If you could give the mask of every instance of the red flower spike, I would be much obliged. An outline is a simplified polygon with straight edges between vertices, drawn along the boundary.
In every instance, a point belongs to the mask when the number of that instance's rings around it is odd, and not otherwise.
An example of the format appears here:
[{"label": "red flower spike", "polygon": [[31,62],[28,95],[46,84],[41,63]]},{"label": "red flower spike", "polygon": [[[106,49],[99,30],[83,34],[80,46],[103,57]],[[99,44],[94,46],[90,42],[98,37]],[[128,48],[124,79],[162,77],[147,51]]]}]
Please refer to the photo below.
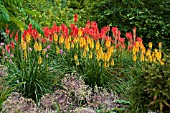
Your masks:
[{"label": "red flower spike", "polygon": [[42,38],[42,42],[45,43],[48,41],[44,38]]},{"label": "red flower spike", "polygon": [[142,38],[138,37],[137,38],[136,40],[139,42],[143,42]]},{"label": "red flower spike", "polygon": [[10,30],[7,29],[9,27],[6,27],[6,33],[8,36],[10,31]]},{"label": "red flower spike", "polygon": [[49,41],[52,42],[53,41],[53,37],[51,36],[50,35]]},{"label": "red flower spike", "polygon": [[74,22],[78,22],[78,15],[76,14],[74,14]]},{"label": "red flower spike", "polygon": [[12,43],[11,41],[10,46],[13,50],[15,46],[13,41]]},{"label": "red flower spike", "polygon": [[6,45],[5,47],[6,51],[8,51],[10,54],[10,45]]},{"label": "red flower spike", "polygon": [[15,39],[16,42],[18,42],[18,32],[16,32]]}]

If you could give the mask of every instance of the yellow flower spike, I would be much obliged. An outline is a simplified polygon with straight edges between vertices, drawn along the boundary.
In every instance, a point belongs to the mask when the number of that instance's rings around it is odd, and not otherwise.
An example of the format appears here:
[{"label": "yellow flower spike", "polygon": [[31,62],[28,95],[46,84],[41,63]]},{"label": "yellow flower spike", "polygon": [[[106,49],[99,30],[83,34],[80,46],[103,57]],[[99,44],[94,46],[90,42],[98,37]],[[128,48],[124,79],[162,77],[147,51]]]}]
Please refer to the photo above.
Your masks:
[{"label": "yellow flower spike", "polygon": [[154,60],[152,61],[156,63],[156,58],[155,57],[151,58]]},{"label": "yellow flower spike", "polygon": [[106,61],[108,62],[110,60],[111,54],[110,52],[105,53],[107,54],[106,57],[107,55]]},{"label": "yellow flower spike", "polygon": [[145,47],[142,47],[141,50],[142,54],[145,54],[146,50]]},{"label": "yellow flower spike", "polygon": [[90,44],[91,43],[91,39],[88,35],[87,37],[87,43]]},{"label": "yellow flower spike", "polygon": [[24,50],[26,50],[26,46],[27,48],[26,43],[27,42],[22,42],[21,44],[21,48]]},{"label": "yellow flower spike", "polygon": [[27,52],[28,51],[24,50],[24,58],[27,59]]},{"label": "yellow flower spike", "polygon": [[74,54],[74,60],[76,61],[78,59],[78,55],[76,54]]},{"label": "yellow flower spike", "polygon": [[76,47],[78,50],[79,45],[77,42]]},{"label": "yellow flower spike", "polygon": [[136,47],[133,47],[132,51],[133,55],[136,55]]},{"label": "yellow flower spike", "polygon": [[135,48],[136,46],[138,49],[139,45],[139,43],[138,40],[135,44]]},{"label": "yellow flower spike", "polygon": [[78,66],[80,64],[79,61],[76,61],[76,65]]},{"label": "yellow flower spike", "polygon": [[107,63],[107,67],[111,66],[109,65],[111,64]]},{"label": "yellow flower spike", "polygon": [[114,60],[112,58],[110,65],[113,66],[114,66]]},{"label": "yellow flower spike", "polygon": [[73,42],[76,43],[78,42],[78,38],[74,37]]},{"label": "yellow flower spike", "polygon": [[90,59],[92,59],[92,51],[90,51],[89,58]]},{"label": "yellow flower spike", "polygon": [[44,56],[46,52],[45,49],[43,49],[42,53]]},{"label": "yellow flower spike", "polygon": [[106,40],[105,46],[108,47],[110,47],[111,43],[111,41],[110,40]]},{"label": "yellow flower spike", "polygon": [[30,34],[28,32],[26,35],[26,42],[29,43],[30,43],[31,39]]},{"label": "yellow flower spike", "polygon": [[80,28],[78,31],[78,36],[82,37],[80,36],[82,36],[82,32]]},{"label": "yellow flower spike", "polygon": [[89,47],[87,43],[84,48],[86,51],[89,51]]},{"label": "yellow flower spike", "polygon": [[96,50],[99,50],[100,46],[100,44],[99,39],[96,43]]},{"label": "yellow flower spike", "polygon": [[96,58],[98,62],[101,58],[101,54],[102,55],[99,51],[97,52],[96,53]]},{"label": "yellow flower spike", "polygon": [[69,50],[70,50],[70,43],[68,39],[66,39],[65,44],[66,49]]},{"label": "yellow flower spike", "polygon": [[149,61],[153,62],[151,61],[153,60],[151,54],[149,57]]},{"label": "yellow flower spike", "polygon": [[104,48],[100,47],[99,51],[102,55],[103,51],[103,49]]},{"label": "yellow flower spike", "polygon": [[148,49],[146,53],[146,56],[150,56],[151,52],[151,49]]},{"label": "yellow flower spike", "polygon": [[85,59],[86,55],[86,50],[84,50],[83,52],[83,56]]},{"label": "yellow flower spike", "polygon": [[38,49],[36,49],[40,52],[42,49],[42,44],[40,42],[38,45]]},{"label": "yellow flower spike", "polygon": [[158,51],[158,49],[154,49],[154,52],[157,53]]},{"label": "yellow flower spike", "polygon": [[159,48],[162,48],[162,42],[159,42],[158,44]]},{"label": "yellow flower spike", "polygon": [[109,52],[113,53],[114,51],[114,46],[110,46],[108,49]]},{"label": "yellow flower spike", "polygon": [[71,46],[71,48],[74,48],[74,43],[72,41]]},{"label": "yellow flower spike", "polygon": [[38,49],[38,45],[39,47],[37,40],[34,45],[34,50],[37,51]]},{"label": "yellow flower spike", "polygon": [[64,38],[62,34],[61,37],[59,39],[59,44],[63,44],[64,42]]},{"label": "yellow flower spike", "polygon": [[149,48],[152,49],[152,42],[149,42]]},{"label": "yellow flower spike", "polygon": [[107,63],[105,61],[104,63],[104,67],[106,68],[107,67]]},{"label": "yellow flower spike", "polygon": [[104,61],[106,62],[108,59],[108,54],[106,53],[104,53]]},{"label": "yellow flower spike", "polygon": [[158,61],[160,61],[162,56],[162,53],[161,52],[157,52],[156,57]]},{"label": "yellow flower spike", "polygon": [[134,54],[133,57],[134,62],[136,62],[137,58],[136,54],[135,56]]},{"label": "yellow flower spike", "polygon": [[162,61],[159,62],[161,63],[159,64],[164,65],[164,62]]},{"label": "yellow flower spike", "polygon": [[58,40],[58,36],[55,32],[54,37],[54,42],[57,42]]},{"label": "yellow flower spike", "polygon": [[94,47],[94,41],[95,40],[91,39],[90,44],[90,48],[93,49]]},{"label": "yellow flower spike", "polygon": [[101,62],[99,62],[99,67],[101,67]]},{"label": "yellow flower spike", "polygon": [[48,63],[46,66],[46,71],[48,71],[49,70]]},{"label": "yellow flower spike", "polygon": [[38,58],[38,64],[42,64],[42,57],[40,55]]},{"label": "yellow flower spike", "polygon": [[152,52],[152,57],[156,56],[155,55],[155,52]]},{"label": "yellow flower spike", "polygon": [[59,54],[60,52],[60,50],[58,46],[56,46],[56,54]]},{"label": "yellow flower spike", "polygon": [[145,54],[141,54],[141,59],[139,59],[143,62],[145,60],[144,55]]},{"label": "yellow flower spike", "polygon": [[139,51],[139,47],[135,47],[136,49],[137,54]]}]

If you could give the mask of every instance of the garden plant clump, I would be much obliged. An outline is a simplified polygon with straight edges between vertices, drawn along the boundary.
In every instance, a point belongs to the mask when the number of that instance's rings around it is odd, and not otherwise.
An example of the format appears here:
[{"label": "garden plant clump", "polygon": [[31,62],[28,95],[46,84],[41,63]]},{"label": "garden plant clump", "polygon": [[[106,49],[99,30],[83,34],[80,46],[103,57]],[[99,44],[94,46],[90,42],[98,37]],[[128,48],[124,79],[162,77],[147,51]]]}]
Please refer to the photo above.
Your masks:
[{"label": "garden plant clump", "polygon": [[[74,14],[74,22],[67,26],[65,24],[59,25],[54,24],[50,29],[48,26],[38,30],[35,25],[29,24],[27,28],[21,32],[17,31],[10,31],[6,26],[6,33],[8,37],[5,41],[5,43],[1,43],[0,47],[2,52],[2,62],[7,66],[9,74],[6,79],[11,81],[8,85],[12,87],[18,85],[14,91],[19,92],[22,96],[33,99],[37,105],[38,105],[44,110],[58,110],[62,112],[69,112],[69,110],[74,110],[78,107],[90,107],[95,110],[108,111],[114,111],[115,109],[123,106],[116,107],[115,100],[120,97],[126,99],[132,105],[139,100],[131,96],[139,97],[143,95],[146,100],[145,102],[150,102],[152,103],[147,103],[142,106],[139,102],[135,109],[144,109],[141,111],[146,111],[152,109],[151,105],[157,106],[152,110],[163,112],[165,107],[169,107],[169,96],[168,92],[170,87],[167,80],[169,80],[167,72],[162,72],[167,76],[164,83],[159,85],[159,91],[154,94],[154,102],[151,101],[153,95],[151,90],[146,87],[151,88],[150,85],[155,89],[155,83],[150,80],[154,79],[149,77],[145,80],[146,84],[142,82],[144,88],[139,88],[140,85],[136,85],[136,91],[132,92],[130,90],[135,83],[141,83],[136,81],[147,78],[148,75],[154,75],[149,66],[157,65],[161,68],[157,68],[158,72],[162,70],[164,66],[167,66],[166,60],[163,56],[162,43],[160,42],[157,49],[152,47],[152,42],[149,42],[149,46],[148,49],[144,46],[142,38],[136,36],[137,27],[134,27],[132,32],[126,32],[126,38],[121,37],[121,31],[116,27],[105,26],[99,30],[97,23],[93,21],[88,21],[85,27],[78,27],[78,15]],[[146,90],[146,94],[137,95],[133,92],[142,93]],[[164,100],[159,100],[158,96],[162,97],[160,93],[164,95]],[[130,106],[127,110],[134,110]],[[137,77],[142,77],[142,79],[137,79]],[[112,36],[108,35],[111,31]],[[77,72],[75,74],[72,75],[73,72]],[[162,86],[166,83],[166,87]],[[151,95],[151,98],[147,97]],[[163,91],[165,87],[165,92]]]}]

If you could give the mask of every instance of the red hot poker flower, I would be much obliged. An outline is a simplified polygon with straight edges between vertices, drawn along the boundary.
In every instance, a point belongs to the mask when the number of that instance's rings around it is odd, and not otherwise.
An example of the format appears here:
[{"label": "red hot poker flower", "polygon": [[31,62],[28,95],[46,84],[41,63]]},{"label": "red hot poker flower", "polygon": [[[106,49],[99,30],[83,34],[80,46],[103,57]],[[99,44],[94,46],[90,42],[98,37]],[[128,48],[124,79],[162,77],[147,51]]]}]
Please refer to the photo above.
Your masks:
[{"label": "red hot poker flower", "polygon": [[18,32],[16,32],[15,39],[16,42],[18,42]]},{"label": "red hot poker flower", "polygon": [[10,46],[13,50],[15,46],[13,41],[12,43],[11,41]]},{"label": "red hot poker flower", "polygon": [[78,15],[76,14],[74,14],[74,22],[78,22]]},{"label": "red hot poker flower", "polygon": [[136,40],[139,42],[143,42],[142,38],[138,37],[137,38]]}]

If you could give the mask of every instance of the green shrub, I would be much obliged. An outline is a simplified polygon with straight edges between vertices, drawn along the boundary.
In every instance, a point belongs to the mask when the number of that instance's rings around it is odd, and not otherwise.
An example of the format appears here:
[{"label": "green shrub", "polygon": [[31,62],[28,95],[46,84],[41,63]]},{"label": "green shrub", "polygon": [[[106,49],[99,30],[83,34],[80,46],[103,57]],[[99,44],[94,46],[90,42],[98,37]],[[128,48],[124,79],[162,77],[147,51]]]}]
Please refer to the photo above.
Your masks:
[{"label": "green shrub", "polygon": [[170,101],[170,75],[170,63],[169,56],[167,56],[165,61],[164,65],[158,65],[153,63],[151,64],[149,63],[144,65],[143,70],[135,70],[136,73],[139,73],[137,74],[133,74],[135,75],[134,80],[134,82],[132,83],[128,93],[129,93],[129,97],[132,107],[131,111],[134,112],[139,111],[137,112],[143,113],[147,112],[149,110],[155,111],[159,111],[161,113],[168,113],[168,111],[170,107],[169,103]]}]

